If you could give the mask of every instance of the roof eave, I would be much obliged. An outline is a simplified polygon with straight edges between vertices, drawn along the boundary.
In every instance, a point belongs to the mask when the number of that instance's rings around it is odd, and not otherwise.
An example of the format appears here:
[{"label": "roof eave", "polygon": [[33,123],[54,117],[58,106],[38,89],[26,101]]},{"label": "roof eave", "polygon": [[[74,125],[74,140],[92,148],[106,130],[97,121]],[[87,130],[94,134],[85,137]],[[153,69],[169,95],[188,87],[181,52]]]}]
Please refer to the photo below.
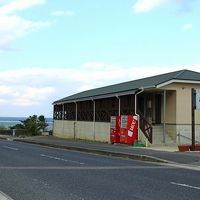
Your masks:
[{"label": "roof eave", "polygon": [[84,98],[80,98],[68,100],[59,101],[59,100],[52,103],[52,105],[58,105],[66,103],[71,103],[85,101],[93,100],[102,99],[114,97],[118,97],[132,94],[136,94],[134,93],[139,89],[134,89],[132,90],[121,92],[114,93],[102,95],[92,96]]},{"label": "roof eave", "polygon": [[173,79],[168,81],[167,81],[157,85],[156,88],[161,88],[170,84],[175,83],[183,83],[196,84],[200,84],[200,81],[190,80],[185,80]]}]

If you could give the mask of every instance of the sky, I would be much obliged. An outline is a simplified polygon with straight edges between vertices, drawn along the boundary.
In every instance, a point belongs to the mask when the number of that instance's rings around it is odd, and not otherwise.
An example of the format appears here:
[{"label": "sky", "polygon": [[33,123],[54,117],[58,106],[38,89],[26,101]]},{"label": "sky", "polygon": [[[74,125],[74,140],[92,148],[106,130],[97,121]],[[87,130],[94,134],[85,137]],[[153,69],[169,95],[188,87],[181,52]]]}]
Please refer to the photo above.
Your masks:
[{"label": "sky", "polygon": [[74,0],[0,0],[0,116],[27,117],[34,114],[52,118],[53,108],[52,103],[57,100],[81,91],[127,81],[183,69],[200,72],[200,0],[194,0]]}]

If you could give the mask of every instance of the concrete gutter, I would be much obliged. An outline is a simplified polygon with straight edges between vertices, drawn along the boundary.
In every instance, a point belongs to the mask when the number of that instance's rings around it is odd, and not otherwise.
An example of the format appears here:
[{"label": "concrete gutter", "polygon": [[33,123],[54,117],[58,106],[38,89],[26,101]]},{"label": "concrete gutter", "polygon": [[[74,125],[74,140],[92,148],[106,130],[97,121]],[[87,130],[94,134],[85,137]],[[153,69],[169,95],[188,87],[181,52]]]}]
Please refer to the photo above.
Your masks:
[{"label": "concrete gutter", "polygon": [[34,144],[42,146],[51,147],[59,149],[63,149],[76,151],[89,153],[101,155],[111,156],[115,157],[131,159],[135,160],[139,160],[153,162],[165,163],[169,163],[169,161],[151,156],[139,154],[126,153],[122,152],[117,152],[105,150],[98,149],[92,148],[86,148],[68,145],[56,144],[42,142],[30,140],[18,139],[13,139],[14,141],[26,143]]}]

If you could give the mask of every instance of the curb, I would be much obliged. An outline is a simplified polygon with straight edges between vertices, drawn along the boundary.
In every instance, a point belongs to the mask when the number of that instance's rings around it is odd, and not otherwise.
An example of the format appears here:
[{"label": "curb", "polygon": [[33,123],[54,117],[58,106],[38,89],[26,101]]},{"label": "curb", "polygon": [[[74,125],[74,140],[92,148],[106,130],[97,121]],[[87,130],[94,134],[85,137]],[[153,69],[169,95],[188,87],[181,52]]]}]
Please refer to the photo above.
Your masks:
[{"label": "curb", "polygon": [[134,160],[139,160],[152,162],[163,163],[169,163],[169,161],[162,159],[151,156],[144,155],[140,154],[131,154],[119,152],[108,151],[97,149],[86,148],[73,146],[60,145],[47,143],[40,142],[29,140],[14,139],[14,141],[26,143],[34,144],[42,146],[51,147],[59,149],[64,149],[78,151],[83,152],[96,154],[110,156],[124,158],[126,158]]},{"label": "curb", "polygon": [[11,140],[9,141],[13,140],[14,140],[14,139],[6,137],[1,137],[0,135],[0,140],[8,140],[6,141]]}]

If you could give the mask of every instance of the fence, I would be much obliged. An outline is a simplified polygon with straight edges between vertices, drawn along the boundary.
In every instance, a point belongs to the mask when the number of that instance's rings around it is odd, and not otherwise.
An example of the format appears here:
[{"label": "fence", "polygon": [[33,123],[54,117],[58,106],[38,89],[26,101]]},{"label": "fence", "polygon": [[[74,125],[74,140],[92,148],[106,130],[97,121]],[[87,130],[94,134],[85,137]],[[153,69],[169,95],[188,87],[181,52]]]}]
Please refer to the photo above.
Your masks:
[{"label": "fence", "polygon": [[28,133],[26,129],[9,129],[11,130],[5,129],[0,129],[0,135],[8,135],[15,136],[28,135]]}]

